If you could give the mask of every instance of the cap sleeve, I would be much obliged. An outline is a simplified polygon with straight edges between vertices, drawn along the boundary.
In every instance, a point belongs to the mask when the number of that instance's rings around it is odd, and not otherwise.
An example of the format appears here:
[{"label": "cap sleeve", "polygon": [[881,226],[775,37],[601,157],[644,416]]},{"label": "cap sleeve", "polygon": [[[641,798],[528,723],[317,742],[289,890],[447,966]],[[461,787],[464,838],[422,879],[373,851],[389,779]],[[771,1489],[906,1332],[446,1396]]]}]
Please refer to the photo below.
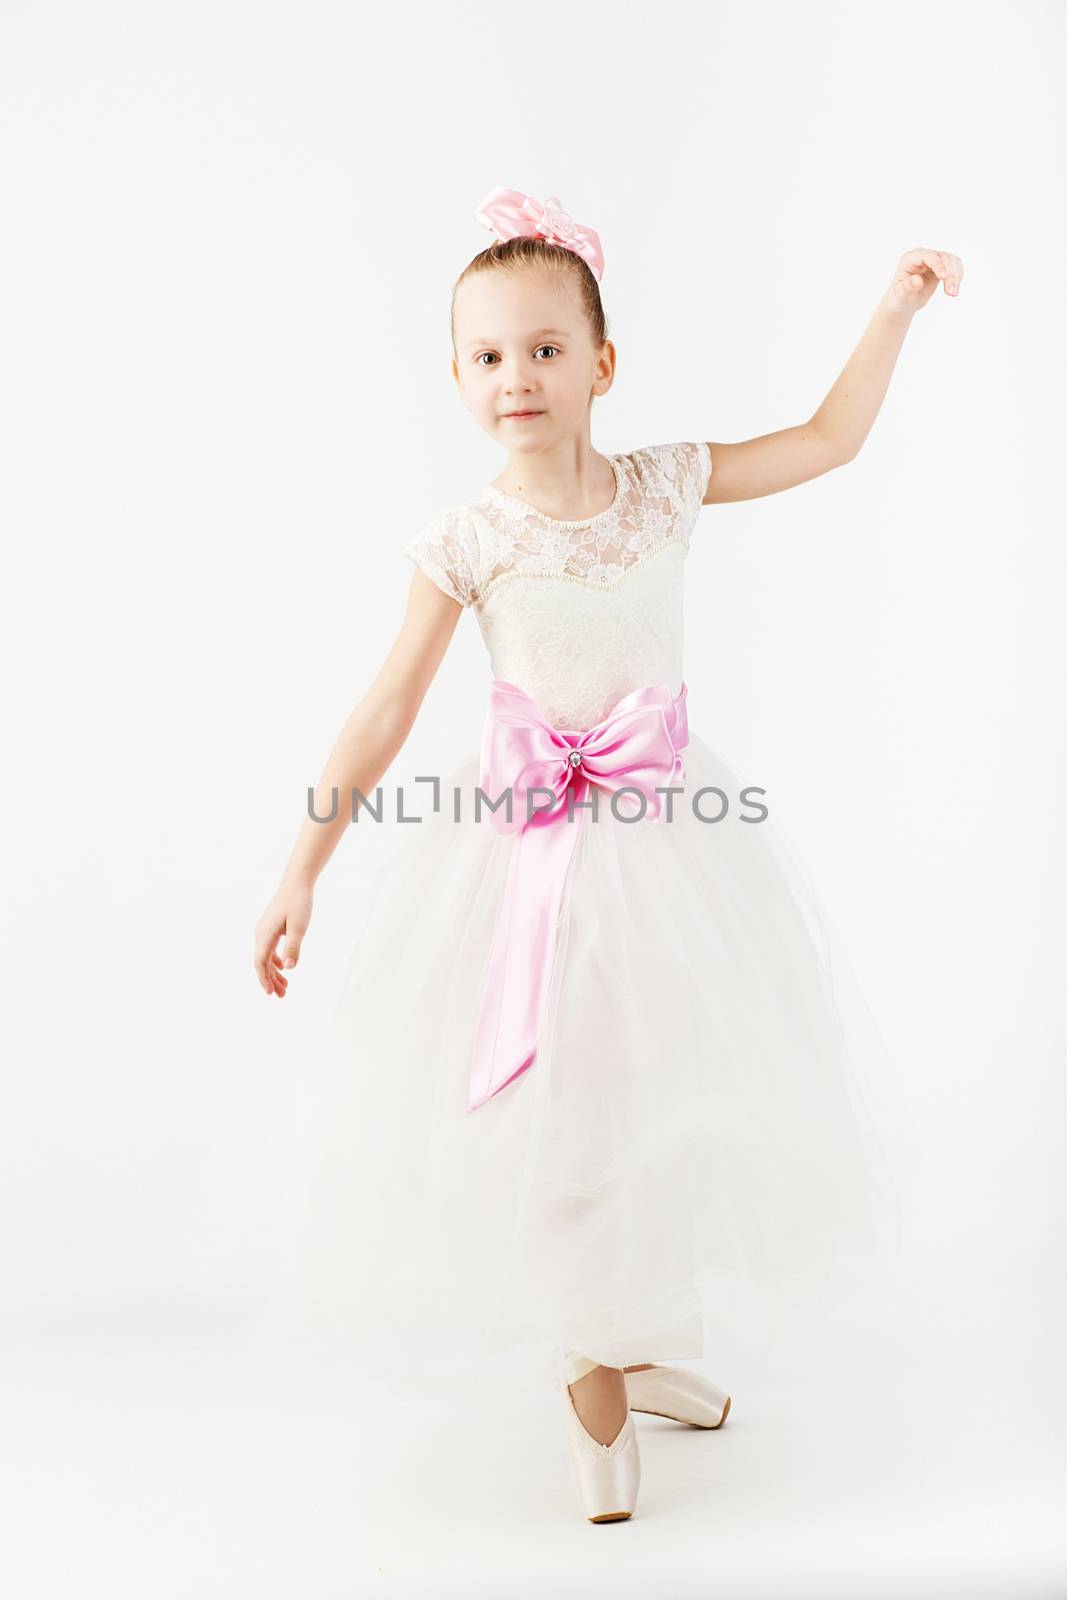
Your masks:
[{"label": "cap sleeve", "polygon": [[474,532],[468,521],[445,515],[428,523],[402,547],[401,554],[415,564],[444,592],[464,607],[474,603],[478,595],[477,572],[477,550]]},{"label": "cap sleeve", "polygon": [[678,489],[681,502],[692,509],[694,516],[700,509],[710,479],[712,468],[710,449],[706,441],[684,441],[662,447],[672,460],[674,471],[673,476]]},{"label": "cap sleeve", "polygon": [[647,447],[634,454],[642,475],[647,477],[651,488],[657,496],[666,494],[672,508],[674,532],[687,540],[698,518],[712,470],[710,449],[706,441],[680,441]]}]

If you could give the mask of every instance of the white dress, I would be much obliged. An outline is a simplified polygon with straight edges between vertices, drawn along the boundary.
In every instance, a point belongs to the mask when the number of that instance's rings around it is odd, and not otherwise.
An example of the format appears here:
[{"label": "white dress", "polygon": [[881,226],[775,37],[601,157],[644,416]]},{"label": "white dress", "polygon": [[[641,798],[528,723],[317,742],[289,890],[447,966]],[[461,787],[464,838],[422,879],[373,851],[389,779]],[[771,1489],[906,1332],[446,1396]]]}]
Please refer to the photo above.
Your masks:
[{"label": "white dress", "polygon": [[[309,1186],[322,1185],[299,1237],[303,1269],[318,1298],[395,1332],[411,1321],[430,1344],[453,1338],[488,1353],[542,1340],[558,1380],[570,1382],[597,1362],[618,1366],[701,1356],[705,1321],[733,1283],[775,1284],[863,1260],[895,1240],[897,1194],[869,1093],[888,1061],[844,1029],[831,966],[828,924],[808,875],[776,824],[701,734],[713,698],[697,683],[688,696],[689,740],[672,821],[621,821],[606,804],[580,821],[554,930],[554,949],[532,1065],[474,1109],[469,1108],[473,1039],[517,837],[472,816],[483,751],[465,750],[443,779],[439,812],[425,799],[420,826],[395,827],[323,1048],[335,1075],[319,1079]],[[520,688],[553,727],[575,734],[599,724],[625,696],[648,685],[683,691],[683,574],[712,463],[704,442],[675,442],[610,457],[618,484],[612,507],[590,520],[559,521],[493,488],[433,519],[401,552],[476,616],[495,681]],[[405,785],[407,814],[420,804]]]}]

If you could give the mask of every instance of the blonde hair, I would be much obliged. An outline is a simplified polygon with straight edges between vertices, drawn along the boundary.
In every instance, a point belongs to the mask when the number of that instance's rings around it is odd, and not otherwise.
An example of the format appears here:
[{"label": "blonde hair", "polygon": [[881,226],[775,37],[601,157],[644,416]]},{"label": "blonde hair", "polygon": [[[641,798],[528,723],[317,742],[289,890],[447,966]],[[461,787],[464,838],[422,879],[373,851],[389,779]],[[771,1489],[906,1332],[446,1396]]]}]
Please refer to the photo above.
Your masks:
[{"label": "blonde hair", "polygon": [[587,323],[594,348],[599,349],[608,336],[608,326],[601,299],[598,281],[583,258],[571,250],[539,238],[521,236],[504,241],[496,241],[473,258],[458,278],[453,288],[450,312],[450,328],[453,347],[455,351],[455,303],[458,290],[467,278],[481,272],[494,271],[516,271],[527,265],[537,265],[566,276],[575,290],[580,309]]}]

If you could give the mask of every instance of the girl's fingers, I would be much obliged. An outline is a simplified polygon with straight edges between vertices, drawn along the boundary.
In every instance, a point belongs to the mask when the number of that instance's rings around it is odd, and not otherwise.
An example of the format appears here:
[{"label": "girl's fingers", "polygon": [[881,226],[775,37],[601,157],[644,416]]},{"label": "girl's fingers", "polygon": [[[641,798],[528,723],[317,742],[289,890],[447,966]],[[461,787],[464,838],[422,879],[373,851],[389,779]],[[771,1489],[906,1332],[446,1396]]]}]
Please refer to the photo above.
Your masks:
[{"label": "girl's fingers", "polygon": [[960,279],[962,272],[962,264],[957,257],[947,252],[938,252],[943,265],[943,276],[942,281],[946,294],[954,295],[958,293]]},{"label": "girl's fingers", "polygon": [[955,274],[952,264],[952,258],[945,252],[938,252],[938,256],[941,263],[941,273],[943,289],[947,293],[954,293]]},{"label": "girl's fingers", "polygon": [[932,250],[917,249],[908,253],[904,259],[905,267],[909,275],[922,272],[924,267],[933,272],[936,277],[942,277],[944,270],[940,258],[940,253]]},{"label": "girl's fingers", "polygon": [[[310,907],[305,911],[293,912],[283,917],[267,916],[257,924],[254,946],[253,967],[267,995],[285,996],[288,988],[288,976],[285,970],[296,966],[299,958],[301,938],[306,931]],[[277,945],[284,938],[285,945],[284,957],[278,953]]]},{"label": "girl's fingers", "polygon": [[261,985],[268,995],[274,991],[268,971],[268,954],[266,945],[262,947],[257,944],[254,955],[253,966]]},{"label": "girl's fingers", "polygon": [[910,253],[906,258],[909,274],[914,272],[916,265],[925,266],[943,283],[946,293],[958,293],[963,273],[962,260],[950,252],[931,250],[917,250]]},{"label": "girl's fingers", "polygon": [[273,942],[256,947],[253,964],[261,985],[268,997],[275,995],[284,995],[288,982],[277,969],[282,965],[276,949],[277,934]]}]

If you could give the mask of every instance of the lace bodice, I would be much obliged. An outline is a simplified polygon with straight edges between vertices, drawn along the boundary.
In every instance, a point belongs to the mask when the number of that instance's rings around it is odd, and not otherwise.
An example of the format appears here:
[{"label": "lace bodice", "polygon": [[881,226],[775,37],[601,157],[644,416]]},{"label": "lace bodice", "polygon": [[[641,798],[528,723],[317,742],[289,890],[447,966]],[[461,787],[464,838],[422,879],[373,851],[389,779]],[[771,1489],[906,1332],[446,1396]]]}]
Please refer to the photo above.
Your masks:
[{"label": "lace bodice", "polygon": [[602,514],[583,520],[557,520],[490,486],[469,503],[448,509],[423,527],[400,551],[458,603],[474,608],[495,676],[516,684],[533,698],[556,727],[583,731],[605,716],[618,700],[635,688],[666,681],[677,694],[682,682],[684,560],[713,465],[705,442],[681,442],[648,447],[609,457],[616,477],[616,498]]}]

